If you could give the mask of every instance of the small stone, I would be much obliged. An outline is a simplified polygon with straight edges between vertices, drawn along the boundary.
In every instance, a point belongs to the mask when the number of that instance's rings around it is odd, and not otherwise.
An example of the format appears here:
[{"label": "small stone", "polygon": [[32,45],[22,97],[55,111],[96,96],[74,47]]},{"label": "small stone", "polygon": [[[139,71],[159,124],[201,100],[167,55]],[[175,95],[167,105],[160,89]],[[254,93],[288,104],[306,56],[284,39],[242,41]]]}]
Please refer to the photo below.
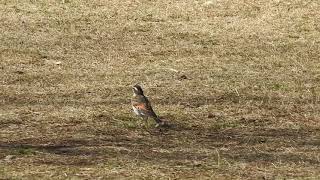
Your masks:
[{"label": "small stone", "polygon": [[63,63],[61,61],[57,61],[53,63],[56,65],[59,65]]},{"label": "small stone", "polygon": [[215,3],[214,2],[213,0],[210,0],[203,3],[204,6],[209,6]]},{"label": "small stone", "polygon": [[179,78],[179,80],[183,80],[188,79],[186,75],[181,75]]},{"label": "small stone", "polygon": [[206,116],[209,118],[214,118],[216,116],[214,114],[210,113]]},{"label": "small stone", "polygon": [[5,162],[11,162],[11,160],[16,156],[12,155],[7,155],[4,159]]},{"label": "small stone", "polygon": [[24,72],[19,70],[17,71],[15,71],[15,73],[20,74],[24,74]]}]

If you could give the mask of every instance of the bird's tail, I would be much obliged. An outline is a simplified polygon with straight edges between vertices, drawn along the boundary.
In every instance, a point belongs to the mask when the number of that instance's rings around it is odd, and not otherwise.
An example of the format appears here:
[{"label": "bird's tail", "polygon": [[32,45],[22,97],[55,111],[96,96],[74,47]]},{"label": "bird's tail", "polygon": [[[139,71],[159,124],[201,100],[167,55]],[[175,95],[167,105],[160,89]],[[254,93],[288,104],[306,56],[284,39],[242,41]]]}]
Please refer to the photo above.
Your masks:
[{"label": "bird's tail", "polygon": [[165,124],[164,121],[163,121],[157,116],[153,119],[155,120],[157,124],[156,127],[161,126],[163,126]]}]

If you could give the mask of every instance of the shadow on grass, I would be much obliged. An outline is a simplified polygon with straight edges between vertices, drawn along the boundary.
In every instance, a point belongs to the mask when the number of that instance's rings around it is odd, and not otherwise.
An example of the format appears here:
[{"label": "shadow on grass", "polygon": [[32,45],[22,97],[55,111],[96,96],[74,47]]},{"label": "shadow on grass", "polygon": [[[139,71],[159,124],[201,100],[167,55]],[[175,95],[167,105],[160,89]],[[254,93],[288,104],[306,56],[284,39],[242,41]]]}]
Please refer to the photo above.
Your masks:
[{"label": "shadow on grass", "polygon": [[[319,154],[320,152],[317,129],[300,130],[284,129],[273,129],[257,130],[235,129],[215,131],[186,127],[181,131],[175,131],[183,126],[173,126],[164,133],[160,132],[152,132],[147,135],[136,138],[118,134],[98,136],[86,139],[75,139],[71,138],[61,139],[25,139],[20,141],[10,142],[0,142],[0,154],[8,154],[27,155],[45,156],[36,162],[40,163],[60,165],[92,165],[101,162],[106,162],[111,159],[121,159],[145,161],[157,163],[181,163],[185,165],[195,160],[207,163],[218,158],[215,155],[218,150],[220,155],[229,162],[268,163],[282,162],[283,163],[305,163],[318,166],[320,160],[313,157],[309,154]],[[291,148],[291,151],[284,151],[285,148]],[[202,153],[204,149],[208,153]]]}]

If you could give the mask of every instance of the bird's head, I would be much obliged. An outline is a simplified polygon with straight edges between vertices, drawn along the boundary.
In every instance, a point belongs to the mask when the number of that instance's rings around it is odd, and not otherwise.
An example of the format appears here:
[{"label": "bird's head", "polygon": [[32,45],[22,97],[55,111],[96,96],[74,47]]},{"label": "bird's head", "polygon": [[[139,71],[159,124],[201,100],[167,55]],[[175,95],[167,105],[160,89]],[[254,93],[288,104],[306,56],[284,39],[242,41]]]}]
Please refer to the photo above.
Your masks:
[{"label": "bird's head", "polygon": [[135,95],[143,95],[143,91],[140,85],[137,84],[133,86],[133,91]]}]

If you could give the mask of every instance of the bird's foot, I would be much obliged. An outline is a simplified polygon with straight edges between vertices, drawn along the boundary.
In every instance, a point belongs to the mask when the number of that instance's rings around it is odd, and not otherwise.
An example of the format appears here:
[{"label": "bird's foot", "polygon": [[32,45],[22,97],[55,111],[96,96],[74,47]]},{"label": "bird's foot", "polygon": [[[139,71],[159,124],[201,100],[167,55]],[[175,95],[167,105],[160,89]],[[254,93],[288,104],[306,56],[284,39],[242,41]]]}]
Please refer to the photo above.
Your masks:
[{"label": "bird's foot", "polygon": [[163,121],[160,122],[155,125],[156,128],[162,126],[166,125],[165,124],[165,122]]}]

